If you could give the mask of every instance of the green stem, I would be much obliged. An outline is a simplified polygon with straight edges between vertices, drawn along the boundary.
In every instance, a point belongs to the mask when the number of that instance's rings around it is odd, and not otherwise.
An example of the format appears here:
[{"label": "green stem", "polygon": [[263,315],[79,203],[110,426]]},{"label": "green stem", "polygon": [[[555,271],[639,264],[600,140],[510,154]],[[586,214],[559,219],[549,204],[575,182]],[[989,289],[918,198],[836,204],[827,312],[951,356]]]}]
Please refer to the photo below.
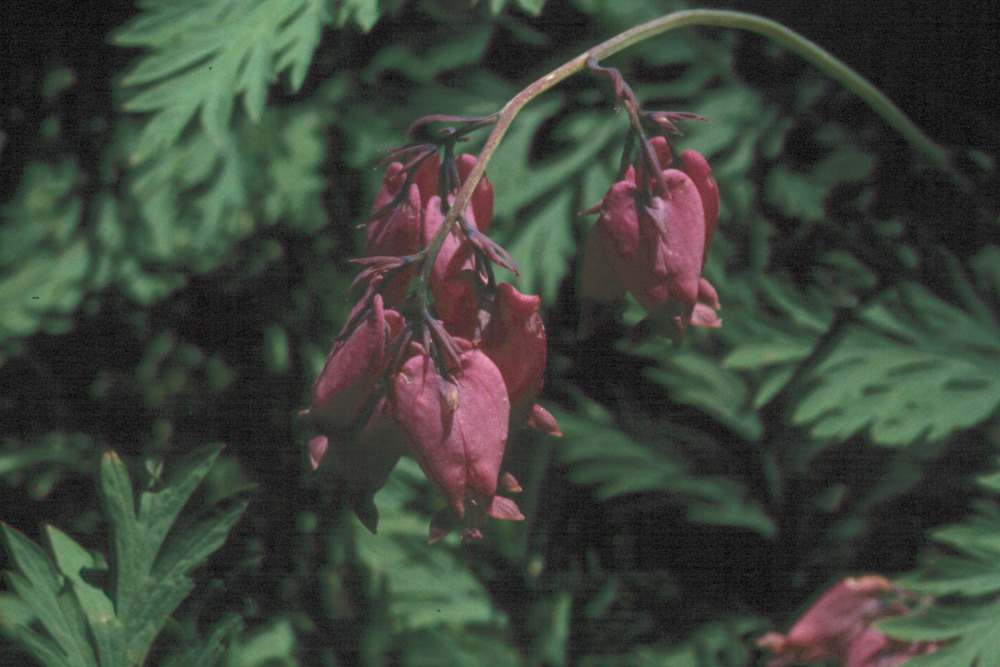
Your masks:
[{"label": "green stem", "polygon": [[430,243],[421,276],[421,289],[425,291],[434,260],[460,213],[466,209],[473,193],[497,147],[515,117],[525,105],[537,96],[584,69],[589,57],[599,61],[642,41],[677,28],[689,26],[711,26],[741,29],[764,35],[801,56],[863,100],[891,127],[897,131],[916,149],[924,153],[938,168],[950,174],[960,183],[963,179],[952,168],[946,151],[923,133],[895,104],[862,76],[815,43],[774,21],[748,13],[720,10],[686,10],[673,13],[628,30],[585,52],[529,85],[500,110],[496,124],[485,144],[475,166],[460,189],[452,206]]}]

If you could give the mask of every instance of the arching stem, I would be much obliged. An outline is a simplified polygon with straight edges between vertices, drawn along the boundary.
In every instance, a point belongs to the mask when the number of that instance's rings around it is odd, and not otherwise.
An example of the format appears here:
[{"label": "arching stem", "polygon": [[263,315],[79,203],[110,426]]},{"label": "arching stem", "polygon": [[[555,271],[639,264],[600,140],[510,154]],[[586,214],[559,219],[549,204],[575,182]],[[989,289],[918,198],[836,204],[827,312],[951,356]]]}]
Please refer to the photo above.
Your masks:
[{"label": "arching stem", "polygon": [[928,137],[888,98],[862,76],[815,43],[774,21],[748,13],[722,10],[686,10],[673,13],[628,30],[583,53],[532,83],[513,98],[496,114],[496,123],[479,156],[478,161],[458,192],[451,208],[428,245],[426,259],[420,275],[421,284],[418,288],[424,295],[434,260],[460,214],[464,212],[495,151],[514,118],[528,102],[569,77],[585,69],[588,59],[599,61],[646,39],[686,26],[713,26],[740,29],[764,35],[801,56],[863,100],[891,127],[900,133],[914,148],[923,153],[940,169],[950,175],[964,188],[964,178],[952,168],[947,151]]}]

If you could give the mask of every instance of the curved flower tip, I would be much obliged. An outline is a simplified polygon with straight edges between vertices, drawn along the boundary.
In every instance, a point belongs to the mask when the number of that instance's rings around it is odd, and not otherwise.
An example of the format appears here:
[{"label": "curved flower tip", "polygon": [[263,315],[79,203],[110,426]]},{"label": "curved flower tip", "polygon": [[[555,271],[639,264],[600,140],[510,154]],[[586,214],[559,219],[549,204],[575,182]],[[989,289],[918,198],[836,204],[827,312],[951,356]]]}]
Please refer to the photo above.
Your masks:
[{"label": "curved flower tip", "polygon": [[534,404],[531,409],[531,413],[528,419],[528,426],[547,435],[558,437],[563,435],[554,416],[538,404]]},{"label": "curved flower tip", "polygon": [[484,538],[482,534],[477,528],[468,528],[463,531],[460,540],[462,544],[467,544],[480,541]]},{"label": "curved flower tip", "polygon": [[311,438],[308,444],[308,450],[310,463],[313,469],[318,469],[322,459],[328,449],[329,443],[326,436],[321,435]]},{"label": "curved flower tip", "polygon": [[525,518],[513,500],[499,496],[494,496],[488,512],[489,516],[502,520],[523,520]]},{"label": "curved flower tip", "polygon": [[523,490],[514,476],[508,472],[503,472],[498,480],[498,484],[501,490],[507,493],[521,493]]}]

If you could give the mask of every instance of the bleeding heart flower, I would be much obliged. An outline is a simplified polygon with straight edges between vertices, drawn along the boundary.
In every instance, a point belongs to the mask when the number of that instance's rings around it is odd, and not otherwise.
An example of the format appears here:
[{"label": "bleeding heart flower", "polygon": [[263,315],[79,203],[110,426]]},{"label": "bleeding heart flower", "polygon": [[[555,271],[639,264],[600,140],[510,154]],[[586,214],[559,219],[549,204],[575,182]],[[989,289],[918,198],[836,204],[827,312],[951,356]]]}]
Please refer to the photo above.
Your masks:
[{"label": "bleeding heart flower", "polygon": [[[414,254],[422,247],[424,224],[424,210],[429,199],[436,194],[437,171],[441,166],[436,154],[432,154],[413,171],[410,184],[405,193],[401,192],[412,172],[397,162],[390,164],[386,171],[366,228],[364,251],[365,257],[403,257]],[[407,292],[415,269],[410,267],[396,275],[383,286],[382,293],[390,305],[398,305]]]},{"label": "bleeding heart flower", "polygon": [[[474,246],[457,223],[446,237],[432,269],[430,286],[437,315],[453,334],[467,339],[471,337],[478,301],[473,278],[477,271],[474,260]],[[476,235],[476,241],[488,240],[484,235],[490,226],[493,207],[493,189],[487,179],[483,178],[475,189],[469,206],[464,213],[469,233]],[[440,197],[430,199],[425,211],[423,244],[427,245],[439,228],[445,216]],[[475,165],[477,159],[470,155],[461,155],[455,160],[460,183],[464,181]]]},{"label": "bleeding heart flower", "polygon": [[883,576],[867,575],[856,578],[846,578],[827,591],[807,610],[786,635],[768,633],[757,640],[757,645],[772,652],[773,656],[767,663],[768,667],[777,667],[835,659],[847,667],[886,667],[897,664],[905,657],[932,652],[938,648],[937,644],[929,643],[911,644],[890,639],[871,624],[876,620],[908,613],[908,608],[898,600],[904,592]]},{"label": "bleeding heart flower", "polygon": [[[322,434],[334,440],[342,439],[366,422],[373,406],[377,385],[385,367],[387,337],[392,337],[403,328],[402,317],[394,311],[384,311],[382,297],[375,294],[364,320],[343,340],[335,343],[321,372],[314,383],[311,406],[300,413],[300,417],[314,424]],[[314,468],[318,466],[323,453],[317,448],[310,458]]]},{"label": "bleeding heart flower", "polygon": [[[390,397],[394,417],[405,438],[409,450],[429,478],[443,494],[451,511],[466,527],[467,536],[474,539],[486,517],[493,514],[499,474],[507,439],[510,407],[502,375],[495,365],[484,353],[459,339],[458,344],[464,348],[459,358],[459,367],[444,377],[434,363],[419,344],[411,344],[412,355],[390,379]],[[504,518],[514,518],[504,502],[498,512]]]},{"label": "bleeding heart flower", "polygon": [[387,400],[383,395],[376,405],[363,428],[358,432],[334,441],[332,446],[327,435],[317,435],[309,441],[310,459],[316,464],[326,455],[326,467],[334,481],[334,486],[338,488],[364,526],[374,533],[377,527],[378,513],[372,497],[385,485],[390,473],[406,450],[402,435],[391,414]]},{"label": "bleeding heart flower", "polygon": [[[714,311],[719,308],[717,293],[701,274],[719,211],[718,191],[705,160],[692,150],[681,155],[682,169],[664,169],[661,179],[651,179],[648,185],[638,180],[633,166],[607,193],[600,207],[600,217],[590,232],[584,252],[581,283],[581,297],[603,303],[616,300],[628,290],[648,312],[650,323],[656,331],[680,339],[688,325],[716,327],[721,324]],[[662,165],[671,160],[665,138],[657,137],[648,142]]]}]

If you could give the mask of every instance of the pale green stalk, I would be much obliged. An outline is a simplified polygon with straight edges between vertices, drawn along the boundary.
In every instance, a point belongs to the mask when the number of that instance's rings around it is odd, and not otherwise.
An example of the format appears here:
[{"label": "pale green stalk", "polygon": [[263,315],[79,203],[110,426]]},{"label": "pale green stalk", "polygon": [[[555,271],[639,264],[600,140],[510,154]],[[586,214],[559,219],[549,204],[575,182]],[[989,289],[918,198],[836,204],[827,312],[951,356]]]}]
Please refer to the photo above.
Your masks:
[{"label": "pale green stalk", "polygon": [[448,213],[427,247],[422,271],[420,290],[425,295],[431,269],[438,252],[460,213],[465,210],[493,154],[516,115],[532,99],[585,68],[588,57],[599,61],[639,42],[677,28],[688,26],[714,26],[740,29],[764,35],[801,56],[863,100],[889,125],[901,134],[913,147],[926,155],[936,166],[961,180],[950,164],[947,152],[929,138],[889,99],[862,76],[813,42],[772,20],[743,12],[720,10],[686,10],[673,13],[626,31],[585,52],[534,82],[509,101],[498,114],[498,119],[479,156],[477,163],[465,181]]}]

